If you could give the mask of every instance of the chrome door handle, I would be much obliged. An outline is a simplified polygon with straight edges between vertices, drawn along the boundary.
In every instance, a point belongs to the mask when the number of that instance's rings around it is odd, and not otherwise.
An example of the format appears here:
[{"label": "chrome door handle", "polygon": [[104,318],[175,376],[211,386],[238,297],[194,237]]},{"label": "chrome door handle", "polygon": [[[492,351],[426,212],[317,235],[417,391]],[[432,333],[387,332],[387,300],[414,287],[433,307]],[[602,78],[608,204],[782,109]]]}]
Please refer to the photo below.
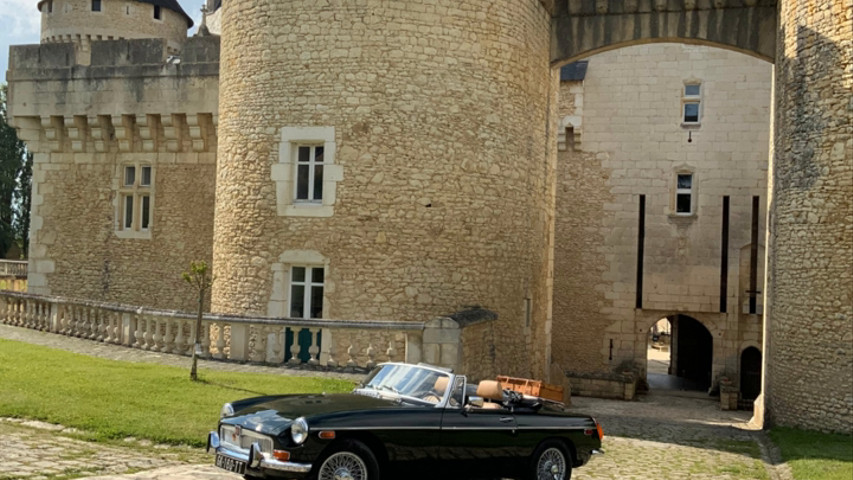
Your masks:
[{"label": "chrome door handle", "polygon": [[502,423],[509,423],[513,421],[513,417],[502,417],[498,420]]}]

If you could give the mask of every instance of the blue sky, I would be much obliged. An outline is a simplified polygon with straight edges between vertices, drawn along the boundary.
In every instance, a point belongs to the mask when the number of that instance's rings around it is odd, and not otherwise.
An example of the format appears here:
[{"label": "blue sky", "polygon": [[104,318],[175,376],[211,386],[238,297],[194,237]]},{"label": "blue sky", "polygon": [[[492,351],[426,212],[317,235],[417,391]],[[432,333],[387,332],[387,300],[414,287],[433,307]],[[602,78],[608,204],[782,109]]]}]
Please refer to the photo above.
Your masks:
[{"label": "blue sky", "polygon": [[[34,44],[39,43],[40,26],[40,13],[37,9],[38,0],[0,0],[0,73],[1,71],[0,82],[5,83],[8,66],[9,45]],[[200,21],[201,15],[200,10],[205,0],[178,0],[182,7],[194,20],[197,26]],[[194,33],[196,27],[193,27],[192,33]]]}]

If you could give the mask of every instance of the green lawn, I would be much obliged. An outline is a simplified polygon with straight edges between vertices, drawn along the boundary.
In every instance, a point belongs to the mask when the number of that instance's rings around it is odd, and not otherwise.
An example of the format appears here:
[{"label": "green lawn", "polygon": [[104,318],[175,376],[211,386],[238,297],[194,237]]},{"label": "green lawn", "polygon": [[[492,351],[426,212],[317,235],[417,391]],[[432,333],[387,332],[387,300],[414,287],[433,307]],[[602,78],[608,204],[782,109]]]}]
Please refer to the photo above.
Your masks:
[{"label": "green lawn", "polygon": [[773,442],[779,447],[784,461],[789,465],[796,480],[853,480],[853,436],[847,435],[834,435],[779,427],[771,430],[770,435]]},{"label": "green lawn", "polygon": [[140,364],[107,360],[12,341],[0,340],[0,417],[14,417],[34,419],[80,429],[82,438],[101,441],[133,437],[165,443],[204,446],[209,431],[215,427],[222,404],[237,399],[260,395],[295,393],[344,392],[352,389],[353,383],[328,379],[209,371],[200,370],[200,382],[189,381],[189,358],[185,369],[148,364]]}]

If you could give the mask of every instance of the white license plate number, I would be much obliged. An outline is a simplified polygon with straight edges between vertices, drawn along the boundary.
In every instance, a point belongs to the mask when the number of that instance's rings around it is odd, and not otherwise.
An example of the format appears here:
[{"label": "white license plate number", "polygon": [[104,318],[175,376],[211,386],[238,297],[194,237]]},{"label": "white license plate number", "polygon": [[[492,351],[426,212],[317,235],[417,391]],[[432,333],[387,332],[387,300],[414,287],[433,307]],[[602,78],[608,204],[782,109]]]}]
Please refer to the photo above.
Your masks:
[{"label": "white license plate number", "polygon": [[242,461],[220,454],[216,455],[215,465],[220,468],[224,469],[228,471],[240,474],[244,474],[246,469],[246,463]]}]

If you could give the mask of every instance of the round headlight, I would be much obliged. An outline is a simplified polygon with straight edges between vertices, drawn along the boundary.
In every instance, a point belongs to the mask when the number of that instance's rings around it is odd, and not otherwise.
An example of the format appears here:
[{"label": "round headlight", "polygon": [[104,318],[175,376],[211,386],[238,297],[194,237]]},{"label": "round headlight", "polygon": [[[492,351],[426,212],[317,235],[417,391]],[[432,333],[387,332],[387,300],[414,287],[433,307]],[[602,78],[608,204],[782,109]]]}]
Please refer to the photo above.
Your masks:
[{"label": "round headlight", "polygon": [[220,418],[222,418],[234,415],[234,411],[233,406],[229,403],[225,403],[222,407],[220,413]]},{"label": "round headlight", "polygon": [[309,428],[307,422],[304,418],[300,417],[295,420],[291,426],[291,437],[294,443],[298,445],[302,444],[308,437]]}]

